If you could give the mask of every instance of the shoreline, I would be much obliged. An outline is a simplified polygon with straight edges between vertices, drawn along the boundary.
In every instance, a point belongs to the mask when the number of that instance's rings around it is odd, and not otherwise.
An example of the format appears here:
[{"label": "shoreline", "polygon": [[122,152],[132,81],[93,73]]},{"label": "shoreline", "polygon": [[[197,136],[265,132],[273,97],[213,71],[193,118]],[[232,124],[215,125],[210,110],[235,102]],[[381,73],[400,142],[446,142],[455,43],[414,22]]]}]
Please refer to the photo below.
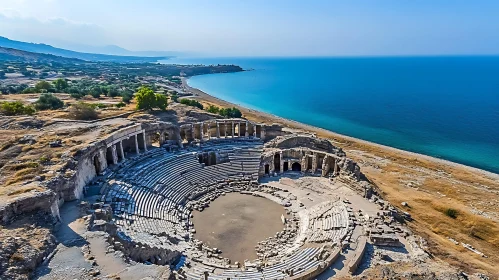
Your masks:
[{"label": "shoreline", "polygon": [[[499,174],[493,172],[459,163],[419,153],[408,151],[393,147],[345,135],[315,126],[284,118],[276,115],[244,107],[240,105],[232,103],[211,95],[199,89],[189,86],[187,81],[189,77],[182,77],[182,86],[192,93],[194,98],[197,98],[203,101],[225,107],[236,107],[240,109],[244,117],[250,120],[263,122],[267,122],[269,124],[279,122],[286,127],[293,129],[303,130],[306,132],[311,132],[327,138],[331,137],[358,144],[370,146],[383,150],[387,150],[391,152],[405,154],[403,155],[424,159],[439,164],[443,164],[455,168],[463,168],[469,171],[477,172],[492,179],[499,180]],[[330,139],[337,143],[342,143],[336,139]]]}]

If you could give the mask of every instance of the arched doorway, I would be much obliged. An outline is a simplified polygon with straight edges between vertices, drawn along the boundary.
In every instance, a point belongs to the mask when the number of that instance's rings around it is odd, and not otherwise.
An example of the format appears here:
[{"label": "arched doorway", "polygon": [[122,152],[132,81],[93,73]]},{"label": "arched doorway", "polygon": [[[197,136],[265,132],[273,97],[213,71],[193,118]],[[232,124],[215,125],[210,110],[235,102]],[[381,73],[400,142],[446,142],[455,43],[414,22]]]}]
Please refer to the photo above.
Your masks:
[{"label": "arched doorway", "polygon": [[288,162],[284,162],[283,167],[283,172],[285,172],[289,170],[289,166]]},{"label": "arched doorway", "polygon": [[280,172],[280,154],[278,153],[277,152],[274,156],[274,171],[276,172]]},{"label": "arched doorway", "polygon": [[269,174],[269,164],[265,164],[264,169],[265,167],[265,174]]},{"label": "arched doorway", "polygon": [[292,167],[292,171],[301,171],[301,166],[298,162],[294,162],[291,167]]}]

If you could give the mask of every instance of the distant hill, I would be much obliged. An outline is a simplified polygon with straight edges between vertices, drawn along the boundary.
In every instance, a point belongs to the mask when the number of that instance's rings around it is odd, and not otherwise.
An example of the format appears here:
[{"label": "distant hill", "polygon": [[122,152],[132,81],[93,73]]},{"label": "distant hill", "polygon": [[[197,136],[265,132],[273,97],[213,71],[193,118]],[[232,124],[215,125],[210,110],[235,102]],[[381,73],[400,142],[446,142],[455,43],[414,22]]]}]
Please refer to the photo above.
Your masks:
[{"label": "distant hill", "polygon": [[35,62],[47,62],[70,63],[85,63],[86,61],[78,59],[58,56],[47,54],[29,52],[17,49],[0,47],[0,61],[12,61]]},{"label": "distant hill", "polygon": [[182,52],[168,51],[133,51],[114,45],[98,46],[94,46],[79,44],[72,44],[64,43],[62,48],[67,49],[73,50],[79,52],[99,54],[115,55],[120,56],[129,56],[152,57],[162,57],[185,56],[189,53]]},{"label": "distant hill", "polygon": [[100,54],[78,52],[54,47],[50,45],[34,43],[30,43],[12,40],[5,37],[0,37],[0,47],[8,48],[26,51],[34,53],[49,54],[64,57],[71,58],[75,58],[83,60],[92,61],[124,62],[155,62],[159,60],[170,58],[167,56],[128,56]]}]

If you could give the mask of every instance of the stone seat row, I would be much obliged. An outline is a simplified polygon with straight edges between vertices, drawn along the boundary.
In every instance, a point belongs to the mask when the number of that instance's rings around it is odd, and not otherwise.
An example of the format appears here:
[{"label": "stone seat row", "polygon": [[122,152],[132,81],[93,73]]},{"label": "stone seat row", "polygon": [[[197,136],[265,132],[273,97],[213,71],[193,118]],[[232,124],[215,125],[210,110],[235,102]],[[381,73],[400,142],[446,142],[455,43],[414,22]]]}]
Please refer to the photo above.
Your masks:
[{"label": "stone seat row", "polygon": [[220,279],[224,280],[228,278],[233,279],[284,279],[289,278],[289,275],[284,272],[286,270],[293,270],[293,274],[297,275],[315,267],[318,267],[319,262],[315,257],[320,249],[318,248],[305,248],[299,250],[280,263],[263,268],[260,272],[253,269],[249,269],[244,271],[240,270],[228,269],[224,270],[221,274],[215,275],[212,268],[200,264],[194,263],[192,269],[188,269],[186,273],[187,279],[194,280],[202,279],[205,271],[209,271],[208,279],[216,280]]}]

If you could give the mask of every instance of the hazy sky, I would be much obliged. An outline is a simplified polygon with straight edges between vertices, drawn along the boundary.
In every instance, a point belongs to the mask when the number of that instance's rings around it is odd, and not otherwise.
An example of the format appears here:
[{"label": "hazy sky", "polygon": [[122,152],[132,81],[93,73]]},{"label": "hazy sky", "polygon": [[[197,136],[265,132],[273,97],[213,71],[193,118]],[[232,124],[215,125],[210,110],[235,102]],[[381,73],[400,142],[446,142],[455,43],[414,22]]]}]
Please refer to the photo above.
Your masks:
[{"label": "hazy sky", "polygon": [[184,51],[221,56],[322,56],[360,55],[489,54],[499,54],[499,0],[482,1],[478,0],[340,0],[307,1],[281,0],[180,0],[175,1],[159,0],[0,0],[0,35],[18,40],[47,43],[62,47],[117,45],[132,50],[151,50]]}]

